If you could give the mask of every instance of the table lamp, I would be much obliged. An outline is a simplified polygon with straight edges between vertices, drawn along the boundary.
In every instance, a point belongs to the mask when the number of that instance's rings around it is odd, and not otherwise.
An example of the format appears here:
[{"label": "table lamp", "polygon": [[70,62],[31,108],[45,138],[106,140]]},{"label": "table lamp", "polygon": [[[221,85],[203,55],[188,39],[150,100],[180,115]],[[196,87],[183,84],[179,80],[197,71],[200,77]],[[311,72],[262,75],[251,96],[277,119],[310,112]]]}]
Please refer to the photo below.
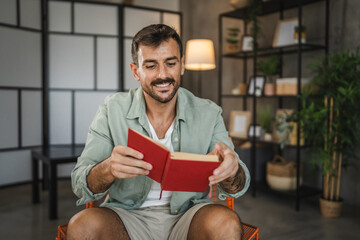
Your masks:
[{"label": "table lamp", "polygon": [[[214,69],[216,68],[215,61],[214,46],[212,40],[204,39],[193,39],[187,41],[186,45],[185,60],[185,69],[196,71],[202,71]],[[198,82],[198,93],[201,98],[201,73],[199,73]]]}]

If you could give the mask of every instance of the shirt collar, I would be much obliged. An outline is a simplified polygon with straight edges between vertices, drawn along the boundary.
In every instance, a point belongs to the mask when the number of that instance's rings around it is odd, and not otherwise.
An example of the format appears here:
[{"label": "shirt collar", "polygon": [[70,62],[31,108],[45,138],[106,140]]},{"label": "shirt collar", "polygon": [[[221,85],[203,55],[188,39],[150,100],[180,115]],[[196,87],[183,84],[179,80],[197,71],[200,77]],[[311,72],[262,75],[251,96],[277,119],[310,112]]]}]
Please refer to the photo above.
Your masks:
[{"label": "shirt collar", "polygon": [[146,108],[145,103],[144,95],[141,87],[140,87],[135,90],[133,101],[132,101],[130,109],[127,115],[127,118],[130,119],[134,119],[139,118],[143,115],[144,117]]}]

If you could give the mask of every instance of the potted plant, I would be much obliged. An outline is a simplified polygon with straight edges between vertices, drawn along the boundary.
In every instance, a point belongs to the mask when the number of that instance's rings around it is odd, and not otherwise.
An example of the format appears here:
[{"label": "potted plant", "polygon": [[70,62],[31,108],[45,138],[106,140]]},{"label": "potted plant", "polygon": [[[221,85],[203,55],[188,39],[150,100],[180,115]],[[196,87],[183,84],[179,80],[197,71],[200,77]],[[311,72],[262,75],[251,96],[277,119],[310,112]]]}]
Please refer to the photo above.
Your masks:
[{"label": "potted plant", "polygon": [[262,73],[266,76],[267,80],[265,84],[264,91],[264,95],[269,96],[275,95],[276,91],[275,76],[278,74],[279,70],[279,65],[280,61],[279,57],[272,55],[267,60],[261,61],[263,60],[258,61],[257,66]]},{"label": "potted plant", "polygon": [[225,52],[228,53],[226,54],[233,53],[240,51],[240,29],[236,27],[231,27],[227,28],[226,47]]},{"label": "potted plant", "polygon": [[342,200],[340,197],[340,182],[343,164],[343,160],[359,159],[359,157],[354,155],[354,149],[359,146],[360,116],[360,60],[359,49],[353,53],[347,50],[332,54],[314,64],[314,70],[315,76],[311,82],[319,86],[316,97],[313,101],[309,102],[310,89],[304,91],[301,96],[302,102],[302,111],[299,112],[297,117],[302,128],[305,139],[310,146],[314,148],[316,153],[311,157],[314,161],[322,165],[323,173],[323,194],[320,200],[320,209],[323,216],[328,217],[338,217],[341,213]]},{"label": "potted plant", "polygon": [[258,114],[258,120],[260,127],[261,125],[262,130],[264,133],[264,140],[267,141],[271,141],[272,139],[272,128],[273,118],[270,105],[266,105],[266,106],[260,108]]}]

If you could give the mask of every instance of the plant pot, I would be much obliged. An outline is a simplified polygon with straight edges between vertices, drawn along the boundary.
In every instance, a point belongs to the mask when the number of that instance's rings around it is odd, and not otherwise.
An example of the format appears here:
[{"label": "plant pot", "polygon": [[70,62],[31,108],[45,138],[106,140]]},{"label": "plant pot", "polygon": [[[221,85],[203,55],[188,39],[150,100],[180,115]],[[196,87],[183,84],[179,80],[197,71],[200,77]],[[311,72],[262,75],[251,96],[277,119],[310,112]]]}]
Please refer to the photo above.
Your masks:
[{"label": "plant pot", "polygon": [[340,201],[332,201],[321,198],[320,199],[320,211],[322,216],[328,218],[336,218],[340,216],[341,214],[342,209],[343,201],[341,198]]},{"label": "plant pot", "polygon": [[225,53],[228,54],[235,53],[240,51],[240,46],[239,44],[235,44],[227,43],[225,47]]},{"label": "plant pot", "polygon": [[276,84],[274,83],[265,83],[264,90],[264,95],[268,96],[272,96],[276,94]]},{"label": "plant pot", "polygon": [[245,83],[240,83],[238,84],[239,94],[242,95],[246,95],[247,93],[247,84]]}]

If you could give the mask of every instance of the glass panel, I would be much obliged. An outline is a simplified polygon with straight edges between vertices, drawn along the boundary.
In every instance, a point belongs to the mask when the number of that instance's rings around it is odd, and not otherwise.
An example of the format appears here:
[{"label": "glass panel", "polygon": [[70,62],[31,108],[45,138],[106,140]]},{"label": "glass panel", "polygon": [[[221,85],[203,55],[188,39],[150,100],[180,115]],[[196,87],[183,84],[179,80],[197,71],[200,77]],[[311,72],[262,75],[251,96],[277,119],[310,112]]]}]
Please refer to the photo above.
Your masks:
[{"label": "glass panel", "polygon": [[145,10],[129,8],[125,8],[124,15],[125,22],[124,25],[125,25],[124,30],[124,35],[128,37],[132,37],[140,30],[146,26],[150,25],[151,24],[156,24],[160,23],[160,12],[154,11]]},{"label": "glass panel", "polygon": [[118,19],[117,12],[118,8],[114,6],[105,6],[90,4],[77,3],[74,5],[75,9],[75,32],[82,33],[103,34],[118,35]]},{"label": "glass panel", "polygon": [[50,35],[49,42],[50,63],[49,84],[50,88],[67,88],[90,89],[94,88],[94,41],[92,37],[74,36]]},{"label": "glass panel", "polygon": [[0,75],[0,86],[30,87],[41,87],[41,34],[22,30],[0,27]]},{"label": "glass panel", "polygon": [[99,107],[103,102],[106,96],[113,94],[108,92],[77,92],[75,95],[75,143],[80,144],[85,143],[89,129],[90,125],[96,114]]},{"label": "glass panel", "polygon": [[154,8],[164,9],[172,11],[180,11],[180,9],[179,4],[180,0],[150,0],[152,1],[146,0],[133,0],[133,4],[139,6],[143,6],[147,7]]},{"label": "glass panel", "polygon": [[72,119],[71,96],[71,92],[51,91],[49,95],[50,101],[50,114],[49,118],[50,130],[50,144],[71,144],[72,138],[72,133],[71,135],[72,127]]},{"label": "glass panel", "polygon": [[22,151],[0,152],[0,186],[10,184],[16,183],[20,183],[31,180],[31,154],[30,150],[20,150]]},{"label": "glass panel", "polygon": [[71,4],[72,3],[68,2],[49,1],[49,29],[50,31],[71,32]]},{"label": "glass panel", "polygon": [[42,96],[41,91],[22,91],[22,119],[21,117],[22,123],[22,146],[30,146],[41,145],[42,143]]},{"label": "glass panel", "polygon": [[0,149],[18,147],[18,130],[19,132],[18,125],[18,96],[17,91],[11,90],[0,90],[0,134]]},{"label": "glass panel", "polygon": [[119,66],[118,59],[118,38],[97,38],[97,85],[98,89],[111,89],[118,90],[118,70]]},{"label": "glass panel", "polygon": [[128,39],[125,39],[124,42],[124,60],[123,58],[124,66],[124,90],[128,90],[132,88],[136,88],[140,86],[140,82],[136,81],[132,74],[130,66],[130,62],[132,62],[131,51],[131,46],[132,40]]},{"label": "glass panel", "polygon": [[16,25],[16,1],[14,0],[0,0],[0,22],[3,23]]},{"label": "glass panel", "polygon": [[34,28],[37,29],[41,29],[41,1],[39,0],[21,0],[20,3],[20,25],[24,27]]}]

